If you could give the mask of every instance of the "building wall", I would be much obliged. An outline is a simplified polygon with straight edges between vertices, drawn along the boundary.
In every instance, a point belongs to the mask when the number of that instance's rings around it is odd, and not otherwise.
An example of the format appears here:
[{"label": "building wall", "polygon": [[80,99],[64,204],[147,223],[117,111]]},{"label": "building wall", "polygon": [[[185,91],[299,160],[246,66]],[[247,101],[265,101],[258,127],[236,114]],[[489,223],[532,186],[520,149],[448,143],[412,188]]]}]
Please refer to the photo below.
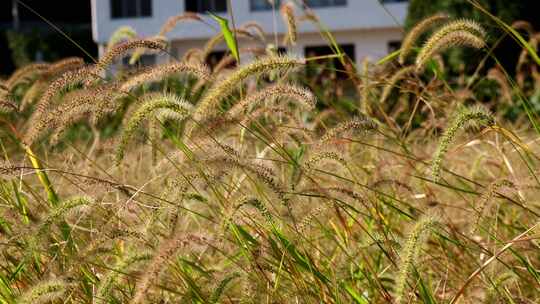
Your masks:
[{"label": "building wall", "polygon": [[[314,11],[325,25],[336,37],[339,43],[354,43],[357,61],[365,56],[376,58],[387,55],[387,42],[393,40],[400,40],[402,34],[400,25],[405,19],[407,8],[407,2],[387,3],[383,8],[377,0],[348,0],[346,6],[315,8]],[[120,26],[128,25],[134,28],[141,37],[145,37],[155,35],[167,18],[184,12],[184,0],[152,0],[152,17],[111,19],[110,15],[110,0],[91,0],[93,17],[93,37],[98,44],[104,45],[112,33]],[[173,49],[177,49],[180,54],[190,48],[202,46],[207,39],[218,33],[217,24],[207,16],[203,16],[212,27],[198,22],[190,21],[179,24],[167,37],[173,42]],[[278,11],[275,15],[272,11],[250,11],[248,0],[234,0],[232,9],[234,13],[237,26],[249,21],[257,21],[267,33],[274,33],[283,34],[286,30]],[[303,55],[303,48],[308,45],[326,45],[316,26],[309,22],[301,22],[298,29],[299,40],[294,52]],[[297,8],[297,13],[302,12]]]},{"label": "building wall", "polygon": [[[353,44],[355,48],[355,57],[357,62],[360,62],[363,58],[367,57],[374,60],[382,57],[388,54],[388,42],[393,41],[400,41],[403,35],[400,29],[389,28],[387,29],[361,30],[338,31],[333,33],[338,44]],[[304,51],[306,47],[313,46],[322,46],[327,44],[321,37],[320,33],[304,33],[298,37],[297,44],[287,50],[288,53],[301,56],[305,56]],[[200,48],[208,41],[204,39],[189,39],[187,40],[173,40],[172,45],[172,53],[180,59],[186,51],[192,48]],[[238,44],[242,47],[264,47],[259,43],[248,40],[240,39]],[[223,51],[227,50],[227,46],[223,43],[215,47],[214,51]],[[267,37],[267,43],[273,43],[274,39],[273,35]],[[166,60],[167,55],[160,55],[160,60]],[[282,40],[284,36],[278,35],[278,41]]]}]

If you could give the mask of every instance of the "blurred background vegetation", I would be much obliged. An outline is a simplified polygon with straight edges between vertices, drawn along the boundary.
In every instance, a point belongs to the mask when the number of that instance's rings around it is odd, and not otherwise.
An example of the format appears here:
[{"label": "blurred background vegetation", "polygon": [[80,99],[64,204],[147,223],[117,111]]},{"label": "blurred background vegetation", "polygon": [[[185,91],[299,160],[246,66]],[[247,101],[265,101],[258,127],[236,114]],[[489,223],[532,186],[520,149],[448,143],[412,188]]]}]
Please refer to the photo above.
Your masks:
[{"label": "blurred background vegetation", "polygon": [[[518,58],[521,51],[521,47],[502,31],[500,27],[496,26],[493,20],[472,5],[469,0],[409,0],[409,7],[408,14],[405,25],[407,31],[424,18],[439,12],[444,12],[455,18],[467,18],[478,21],[489,31],[489,45],[495,43],[502,38],[495,50],[494,54],[500,61],[506,70],[510,71],[514,71]],[[515,1],[503,0],[473,0],[506,23],[511,24],[516,21],[521,20],[529,22],[536,31],[540,30],[540,20],[537,16],[537,9],[539,2],[536,0],[519,0]],[[464,48],[457,48],[446,53],[448,63],[451,71],[458,73],[460,69],[468,67],[476,68],[478,59],[473,57],[476,53]],[[528,40],[529,33],[521,30],[521,34]],[[493,66],[493,62],[488,62],[485,68],[489,68]]]},{"label": "blurred background vegetation", "polygon": [[[91,11],[90,0],[56,0],[52,1],[32,0],[19,1],[13,0],[1,0],[0,5],[0,75],[10,75],[16,68],[35,61],[53,61],[70,56],[76,56],[85,57],[81,50],[52,28],[43,18],[52,22],[62,31],[69,36],[93,56],[97,56],[97,47],[92,38],[91,23]],[[27,9],[23,3],[38,13],[41,17]]]},{"label": "blurred background vegetation", "polygon": [[[81,56],[90,59],[64,37],[56,31],[41,18],[21,4],[15,5],[18,0],[2,0],[0,4],[0,75],[10,74],[16,68],[24,65],[32,61],[52,61],[69,56]],[[91,28],[90,0],[55,0],[53,5],[50,1],[34,0],[26,0],[22,2],[37,12],[43,17],[51,21],[93,56],[97,56],[97,47],[92,39]],[[470,18],[478,21],[490,31],[490,43],[494,43],[506,34],[494,25],[492,20],[480,11],[474,8],[468,0],[410,0],[408,16],[404,26],[407,31],[421,19],[438,12],[446,12],[454,17],[463,18]],[[540,21],[535,15],[537,11],[537,0],[521,0],[517,1],[499,0],[474,0],[508,24],[518,20],[523,20],[529,22],[535,30],[540,29]],[[504,37],[499,44],[494,54],[508,71],[515,71],[516,60],[521,49],[510,37]],[[466,49],[457,49],[447,53],[448,71],[458,73],[464,68],[478,66],[470,63],[474,58],[474,52]],[[488,61],[484,68],[488,69],[493,66],[493,62]],[[528,33],[523,32],[524,37],[529,38]],[[18,7],[15,13],[13,7]]]}]

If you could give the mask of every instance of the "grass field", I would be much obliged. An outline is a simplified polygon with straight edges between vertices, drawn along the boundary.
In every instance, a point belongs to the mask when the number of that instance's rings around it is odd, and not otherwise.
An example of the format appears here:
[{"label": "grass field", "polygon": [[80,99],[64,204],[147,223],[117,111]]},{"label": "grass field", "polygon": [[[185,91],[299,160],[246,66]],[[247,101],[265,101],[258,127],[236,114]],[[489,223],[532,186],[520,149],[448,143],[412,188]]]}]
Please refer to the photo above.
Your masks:
[{"label": "grass field", "polygon": [[[318,59],[279,54],[263,40],[258,49],[238,46],[232,33],[256,40],[266,36],[255,23],[233,29],[226,26],[204,46],[150,68],[111,69],[118,58],[130,56],[134,63],[143,53],[168,53],[168,42],[162,36],[185,20],[198,21],[199,15],[189,14],[171,18],[156,36],[141,39],[127,26],[115,32],[103,57],[91,65],[78,58],[25,65],[0,83],[0,146],[0,303],[540,303],[540,209],[538,87],[537,35],[522,35],[523,21],[510,25],[493,20],[523,48],[516,71],[506,71],[500,64],[485,69],[486,60],[496,61],[484,26],[472,20],[456,20],[440,14],[426,19],[408,33],[400,50],[377,62],[364,61],[356,67],[325,32],[335,53]],[[448,48],[467,48],[478,54],[477,68],[450,77],[444,55]],[[291,6],[280,9],[289,30],[284,45],[295,44],[297,16]],[[206,56],[221,42],[232,50],[218,65],[206,66]],[[238,64],[238,55],[253,57]],[[302,22],[319,22],[314,15]]]}]

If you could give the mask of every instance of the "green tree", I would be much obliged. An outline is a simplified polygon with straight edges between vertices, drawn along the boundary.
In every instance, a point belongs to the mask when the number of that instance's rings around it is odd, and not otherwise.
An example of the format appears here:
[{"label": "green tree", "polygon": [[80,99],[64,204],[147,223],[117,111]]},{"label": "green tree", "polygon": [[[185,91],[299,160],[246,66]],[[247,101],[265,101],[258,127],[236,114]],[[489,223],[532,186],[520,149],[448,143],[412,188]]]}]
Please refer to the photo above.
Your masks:
[{"label": "green tree", "polygon": [[[36,54],[41,53],[42,57],[41,59],[45,61],[50,62],[71,56],[79,56],[89,60],[77,47],[68,41],[61,35],[47,27],[43,29],[27,29],[20,31],[10,30],[6,32],[6,37],[11,54],[12,60],[16,67],[20,67],[36,60]],[[95,56],[97,52],[96,46],[92,39],[90,30],[88,26],[83,25],[81,26],[64,26],[63,32],[70,37],[85,49]]]},{"label": "green tree", "polygon": [[[488,44],[491,45],[506,34],[491,18],[476,8],[467,0],[410,0],[408,12],[405,25],[407,31],[421,20],[438,12],[444,12],[448,14],[453,18],[469,18],[477,21],[483,25],[488,32]],[[521,20],[528,21],[536,30],[540,30],[540,21],[535,15],[538,0],[519,0],[515,1],[507,0],[471,0],[475,1],[494,15],[498,17],[508,24],[512,24],[514,21]],[[472,68],[476,67],[479,59],[477,51],[473,51],[461,48],[446,52],[445,55],[452,71],[456,71],[465,66]],[[509,71],[513,71],[521,49],[510,37],[506,37],[499,44],[495,51],[495,55]],[[494,63],[489,61],[485,67],[489,67]],[[527,33],[522,34],[527,38]]]},{"label": "green tree", "polygon": [[[494,25],[493,21],[487,16],[477,9],[467,0],[433,0],[429,1],[423,0],[410,0],[408,15],[406,21],[405,27],[409,29],[422,19],[438,12],[447,12],[451,17],[462,18],[471,18],[485,24]],[[500,18],[505,22],[510,23],[517,20],[525,20],[534,23],[539,23],[532,13],[536,10],[537,1],[531,0],[521,0],[517,1],[499,0],[476,0],[478,4],[485,8],[493,14]]]}]

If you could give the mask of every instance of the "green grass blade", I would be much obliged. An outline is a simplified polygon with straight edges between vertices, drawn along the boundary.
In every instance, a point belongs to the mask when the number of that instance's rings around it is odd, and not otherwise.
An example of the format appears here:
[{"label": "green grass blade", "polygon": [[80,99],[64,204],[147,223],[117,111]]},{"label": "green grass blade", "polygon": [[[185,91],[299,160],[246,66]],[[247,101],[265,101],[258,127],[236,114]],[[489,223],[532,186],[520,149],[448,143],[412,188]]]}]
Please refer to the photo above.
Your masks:
[{"label": "green grass blade", "polygon": [[237,62],[240,60],[238,46],[236,41],[235,34],[231,30],[229,26],[228,21],[227,19],[216,15],[212,13],[208,14],[217,21],[219,25],[224,38],[227,45]]}]

